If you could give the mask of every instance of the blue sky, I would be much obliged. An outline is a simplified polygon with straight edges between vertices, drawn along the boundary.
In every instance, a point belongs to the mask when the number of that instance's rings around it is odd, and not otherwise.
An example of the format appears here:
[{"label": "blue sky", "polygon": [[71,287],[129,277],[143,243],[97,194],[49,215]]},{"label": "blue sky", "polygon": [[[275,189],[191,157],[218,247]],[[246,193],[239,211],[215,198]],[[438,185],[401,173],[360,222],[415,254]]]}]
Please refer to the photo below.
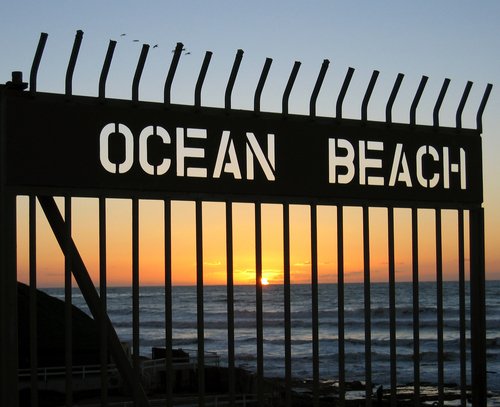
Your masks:
[{"label": "blue sky", "polygon": [[475,127],[475,114],[486,85],[491,82],[494,86],[484,117],[484,157],[487,258],[491,267],[500,270],[500,257],[497,253],[500,245],[500,161],[497,157],[500,150],[500,68],[500,2],[495,0],[473,2],[460,0],[418,1],[245,1],[233,0],[191,1],[155,1],[103,0],[97,1],[49,0],[33,1],[0,2],[0,83],[10,80],[10,71],[22,70],[27,80],[40,32],[47,32],[49,36],[38,77],[38,87],[40,91],[63,92],[65,72],[76,30],[84,30],[84,39],[74,77],[74,94],[96,95],[98,80],[109,39],[118,41],[108,83],[108,97],[130,99],[132,79],[142,43],[159,46],[150,50],[140,89],[140,99],[161,101],[164,82],[176,42],[183,42],[190,54],[182,56],[172,90],[172,102],[192,105],[195,82],[206,50],[214,52],[203,90],[202,104],[222,107],[227,80],[237,49],[246,51],[233,93],[233,108],[252,109],[253,95],[266,56],[274,59],[262,98],[262,110],[280,111],[282,94],[294,61],[302,61],[302,66],[290,100],[290,112],[307,115],[310,95],[323,60],[330,59],[330,66],[318,100],[317,115],[334,116],[336,99],[348,66],[357,69],[344,106],[344,117],[359,118],[362,98],[373,69],[381,72],[369,106],[369,119],[383,120],[386,102],[397,74],[402,71],[405,77],[393,111],[393,120],[406,123],[412,99],[422,75],[430,77],[419,107],[416,122],[429,125],[432,121],[432,110],[444,78],[451,78],[451,84],[441,111],[441,124],[454,126],[455,112],[467,80],[473,81],[474,85],[463,118],[464,127]]}]

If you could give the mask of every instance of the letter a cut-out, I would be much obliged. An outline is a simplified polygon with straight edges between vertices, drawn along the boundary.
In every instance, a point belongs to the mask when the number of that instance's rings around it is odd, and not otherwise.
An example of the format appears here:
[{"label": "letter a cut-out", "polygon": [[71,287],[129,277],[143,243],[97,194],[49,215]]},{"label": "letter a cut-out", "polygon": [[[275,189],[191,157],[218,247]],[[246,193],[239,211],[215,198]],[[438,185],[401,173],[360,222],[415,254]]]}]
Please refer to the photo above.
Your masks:
[{"label": "letter a cut-out", "polygon": [[407,187],[412,187],[411,177],[408,164],[405,153],[404,153],[402,144],[398,143],[396,146],[391,172],[389,183],[389,186],[394,186],[398,182],[404,182]]},{"label": "letter a cut-out", "polygon": [[[230,131],[223,131],[220,143],[215,166],[213,176],[213,178],[220,178],[222,171],[229,174],[233,174],[235,179],[240,179],[242,178],[237,156],[233,140],[230,137]],[[230,160],[226,162],[226,157]]]}]

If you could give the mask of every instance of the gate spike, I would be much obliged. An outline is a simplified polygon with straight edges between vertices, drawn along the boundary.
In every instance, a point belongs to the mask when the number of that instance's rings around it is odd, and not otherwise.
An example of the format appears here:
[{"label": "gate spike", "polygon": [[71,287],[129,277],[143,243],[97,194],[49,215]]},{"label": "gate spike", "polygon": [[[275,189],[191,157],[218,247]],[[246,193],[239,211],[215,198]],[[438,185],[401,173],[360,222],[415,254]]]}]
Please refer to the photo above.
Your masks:
[{"label": "gate spike", "polygon": [[379,74],[379,70],[374,70],[373,72],[362,102],[361,117],[361,121],[366,123],[367,119],[367,113],[369,100],[373,91],[376,82]]},{"label": "gate spike", "polygon": [[330,61],[327,59],[325,59],[322,64],[316,83],[311,96],[310,103],[310,117],[313,117],[312,118],[316,116],[316,102],[318,95],[326,74]]},{"label": "gate spike", "polygon": [[483,95],[483,97],[481,101],[480,106],[478,110],[476,119],[477,125],[477,129],[479,133],[482,133],[482,116],[492,89],[493,85],[491,84],[487,84],[487,86]]},{"label": "gate spike", "polygon": [[231,108],[231,96],[234,85],[238,71],[240,66],[244,51],[240,49],[237,52],[230,76],[228,82],[225,93],[225,108],[228,112]]},{"label": "gate spike", "polygon": [[272,62],[272,58],[266,58],[266,59],[259,81],[256,90],[254,98],[254,112],[256,113],[260,112],[260,100],[264,85],[268,75]]},{"label": "gate spike", "polygon": [[290,95],[300,67],[302,62],[296,61],[295,62],[291,72],[290,76],[285,89],[282,100],[282,113],[284,116],[288,115],[288,104]]},{"label": "gate spike", "polygon": [[347,72],[341,89],[339,95],[337,99],[336,108],[336,118],[341,120],[342,116],[342,108],[343,102],[345,97],[352,78],[354,73],[355,69],[351,67],[349,67]]},{"label": "gate spike", "polygon": [[405,74],[399,73],[397,77],[392,90],[386,106],[386,122],[389,126],[392,122],[392,108],[400,88],[402,82]]},{"label": "gate spike", "polygon": [[98,94],[100,99],[104,99],[105,97],[106,84],[107,78],[112,60],[114,52],[117,42],[113,40],[110,40],[101,73],[100,77],[99,84]]},{"label": "gate spike", "polygon": [[433,123],[434,127],[439,127],[439,112],[450,82],[450,79],[446,78],[443,83],[440,93],[436,102],[436,104],[433,111]]},{"label": "gate spike", "polygon": [[37,48],[32,65],[30,75],[30,91],[33,95],[36,91],[37,81],[37,74],[44,49],[48,36],[48,34],[42,32],[40,36],[39,42]]},{"label": "gate spike", "polygon": [[202,66],[200,72],[196,85],[195,90],[195,107],[201,107],[201,92],[204,80],[211,60],[212,54],[212,52],[208,51],[206,51]]},{"label": "gate spike", "polygon": [[428,77],[424,75],[421,79],[420,83],[411,106],[410,109],[410,125],[413,126],[416,124],[416,110],[421,97],[425,87],[428,80]]},{"label": "gate spike", "polygon": [[180,57],[184,47],[183,43],[178,42],[174,51],[174,55],[169,69],[164,87],[164,104],[170,105],[171,101],[171,88],[174,77]]},{"label": "gate spike", "polygon": [[468,81],[463,92],[461,100],[457,109],[456,116],[456,128],[461,130],[462,126],[462,115],[464,108],[472,87],[473,83],[472,81]]},{"label": "gate spike", "polygon": [[72,80],[75,66],[76,66],[77,59],[83,36],[83,30],[78,30],[76,34],[67,70],[66,74],[65,87],[65,92],[66,96],[72,96]]},{"label": "gate spike", "polygon": [[133,80],[132,91],[132,102],[138,102],[139,96],[139,85],[141,77],[146,60],[150,45],[146,44],[143,44],[141,52],[138,63]]}]

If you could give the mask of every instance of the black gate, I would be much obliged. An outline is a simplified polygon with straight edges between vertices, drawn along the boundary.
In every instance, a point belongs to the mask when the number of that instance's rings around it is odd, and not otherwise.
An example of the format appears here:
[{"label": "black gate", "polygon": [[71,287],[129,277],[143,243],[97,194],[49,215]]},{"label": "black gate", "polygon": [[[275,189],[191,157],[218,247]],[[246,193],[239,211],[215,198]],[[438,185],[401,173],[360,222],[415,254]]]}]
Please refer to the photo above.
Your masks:
[{"label": "black gate", "polygon": [[[65,257],[66,343],[66,405],[72,405],[73,381],[71,308],[73,275],[95,320],[100,326],[102,406],[108,404],[108,353],[131,392],[134,405],[151,405],[141,381],[139,301],[139,200],[148,199],[161,200],[164,206],[165,254],[165,375],[172,377],[174,366],[172,347],[171,200],[195,201],[196,221],[197,307],[197,360],[198,406],[210,403],[205,391],[204,282],[202,223],[204,201],[225,202],[227,254],[227,315],[228,405],[240,404],[235,386],[235,352],[233,254],[233,202],[253,203],[255,224],[256,377],[255,400],[263,406],[268,400],[264,379],[262,264],[262,204],[272,203],[282,205],[284,284],[284,403],[291,406],[292,382],[290,243],[290,204],[306,205],[310,212],[312,341],[311,352],[313,405],[320,404],[318,281],[318,205],[334,206],[337,219],[337,281],[339,404],[345,404],[346,382],[344,249],[344,210],[348,207],[361,207],[363,236],[363,288],[366,405],[372,404],[372,374],[378,367],[372,360],[370,240],[370,208],[386,208],[387,218],[390,327],[390,404],[397,404],[397,341],[394,212],[397,207],[411,211],[413,312],[413,386],[415,406],[421,403],[418,232],[419,208],[435,211],[436,271],[436,330],[439,402],[444,402],[443,290],[442,211],[454,211],[457,219],[460,321],[460,391],[463,406],[470,388],[474,406],[486,405],[486,354],[483,190],[482,185],[481,118],[492,86],[488,85],[477,113],[477,129],[462,129],[461,117],[472,83],[468,82],[457,110],[455,129],[439,126],[439,112],[450,80],[445,80],[435,106],[432,126],[416,125],[416,110],[428,78],[423,76],[411,106],[409,124],[392,123],[391,111],[404,75],[398,75],[386,107],[386,122],[368,121],[368,104],[379,73],[374,71],[362,103],[360,121],[342,118],[342,105],[355,69],[349,68],[338,97],[335,118],[316,116],[316,101],[329,65],[324,61],[310,99],[309,116],[288,114],[288,100],[301,64],[294,65],[283,96],[282,113],[260,112],[260,98],[272,60],[267,58],[256,89],[253,111],[237,111],[231,108],[231,95],[243,54],[239,49],[225,92],[225,108],[210,108],[201,106],[201,91],[212,53],[207,52],[196,85],[193,106],[174,105],[170,100],[170,91],[183,46],[176,47],[165,84],[163,104],[139,101],[139,83],[150,46],[143,45],[132,86],[131,101],[106,99],[105,84],[116,43],[111,40],[101,74],[98,98],[72,95],[72,78],[83,33],[78,31],[67,71],[65,95],[39,93],[36,88],[37,72],[47,36],[42,34],[30,74],[29,91],[18,72],[13,75],[13,80],[0,88],[1,177],[1,330],[0,363],[2,405],[17,406],[18,390],[16,286],[16,197],[29,196],[30,253],[31,403],[37,405],[38,380],[36,338],[36,245],[36,204],[40,204]],[[124,198],[132,202],[133,329],[132,362],[128,359],[107,315],[106,258],[106,202],[107,198]],[[72,201],[73,197],[91,197],[99,200],[100,288],[97,292],[72,237]],[[172,405],[177,401],[169,384],[162,405]],[[470,252],[470,284],[466,279],[466,250]],[[64,197],[64,215],[60,212],[53,197]],[[470,287],[470,315],[466,314],[466,285]],[[467,343],[469,321],[471,342]]]}]

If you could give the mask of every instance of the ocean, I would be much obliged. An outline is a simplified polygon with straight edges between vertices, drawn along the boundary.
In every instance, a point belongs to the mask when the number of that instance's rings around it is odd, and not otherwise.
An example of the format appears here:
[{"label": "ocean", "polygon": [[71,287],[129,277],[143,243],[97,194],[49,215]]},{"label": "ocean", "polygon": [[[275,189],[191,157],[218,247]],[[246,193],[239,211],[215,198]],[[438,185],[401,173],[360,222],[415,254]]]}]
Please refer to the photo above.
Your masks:
[{"label": "ocean", "polygon": [[[296,378],[312,378],[311,285],[291,285],[292,375]],[[284,294],[282,285],[263,286],[264,350],[264,376],[269,377],[284,377]],[[363,284],[345,284],[345,321],[346,381],[365,380]],[[373,383],[389,387],[390,352],[389,309],[388,283],[374,283],[371,288],[372,318],[372,355]],[[319,284],[319,328],[320,380],[335,380],[338,376],[337,286],[333,284]],[[234,286],[236,365],[251,371],[256,370],[256,305],[255,286]],[[436,284],[422,281],[419,286],[420,306],[420,322],[421,382],[437,383],[437,329]],[[412,283],[396,283],[397,330],[397,370],[398,384],[405,384],[413,381],[413,334]],[[151,357],[151,348],[165,346],[164,287],[140,287],[140,343],[142,356]],[[225,286],[204,286],[205,351],[218,353],[222,365],[227,364],[227,307]],[[444,365],[445,383],[460,383],[459,317],[458,282],[444,282]],[[196,286],[174,286],[173,291],[173,346],[195,354],[197,347],[196,306]],[[500,281],[488,281],[486,285],[487,319],[487,370],[488,390],[500,394]],[[121,340],[132,343],[132,288],[114,288],[108,288],[108,313]],[[76,289],[72,298],[75,305],[88,312],[81,294]],[[467,331],[468,377],[470,381],[470,335]],[[62,289],[45,289],[49,294],[64,299]],[[467,292],[467,315],[469,315],[469,305]]]}]

